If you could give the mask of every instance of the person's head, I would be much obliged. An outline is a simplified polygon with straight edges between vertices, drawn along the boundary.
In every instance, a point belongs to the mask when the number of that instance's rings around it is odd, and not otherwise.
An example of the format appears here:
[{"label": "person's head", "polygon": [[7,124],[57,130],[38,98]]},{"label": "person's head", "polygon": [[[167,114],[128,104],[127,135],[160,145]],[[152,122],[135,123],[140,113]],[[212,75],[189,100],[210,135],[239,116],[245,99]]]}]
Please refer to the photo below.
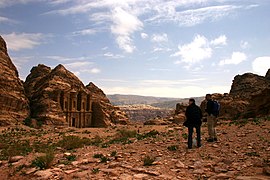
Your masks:
[{"label": "person's head", "polygon": [[190,100],[189,98],[189,105],[194,104],[195,104],[195,99],[191,98]]},{"label": "person's head", "polygon": [[207,101],[211,99],[211,94],[206,94],[206,97],[205,98]]}]

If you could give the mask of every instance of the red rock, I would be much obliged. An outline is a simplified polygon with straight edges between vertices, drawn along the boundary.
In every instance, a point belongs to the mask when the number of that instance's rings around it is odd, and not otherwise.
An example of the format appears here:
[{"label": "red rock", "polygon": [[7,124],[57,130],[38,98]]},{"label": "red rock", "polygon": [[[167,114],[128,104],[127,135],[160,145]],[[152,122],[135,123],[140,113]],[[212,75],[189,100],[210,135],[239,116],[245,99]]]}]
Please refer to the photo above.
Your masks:
[{"label": "red rock", "polygon": [[25,94],[22,81],[19,78],[18,72],[15,66],[10,58],[8,54],[7,48],[4,40],[0,35],[0,126],[3,125],[16,124],[14,123],[22,122],[28,117],[30,113],[29,106],[29,102]]}]

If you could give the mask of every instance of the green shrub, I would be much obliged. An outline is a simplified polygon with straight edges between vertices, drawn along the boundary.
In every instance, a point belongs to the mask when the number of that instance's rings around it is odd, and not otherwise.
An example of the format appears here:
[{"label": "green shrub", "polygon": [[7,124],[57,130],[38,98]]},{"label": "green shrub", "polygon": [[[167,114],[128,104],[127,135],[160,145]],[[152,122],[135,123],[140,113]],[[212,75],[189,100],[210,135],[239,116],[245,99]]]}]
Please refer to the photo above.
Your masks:
[{"label": "green shrub", "polygon": [[112,157],[116,157],[117,153],[117,151],[112,151],[111,154]]},{"label": "green shrub", "polygon": [[254,156],[259,157],[260,155],[256,152],[249,152],[245,153],[245,155],[250,156]]},{"label": "green shrub", "polygon": [[187,133],[183,133],[182,136],[185,140],[186,139],[188,138],[188,134]]},{"label": "green shrub", "polygon": [[31,127],[32,123],[32,121],[30,117],[28,117],[23,121],[24,125]]},{"label": "green shrub", "polygon": [[102,142],[103,141],[101,137],[98,135],[97,135],[92,139],[91,140],[91,145],[99,146]]},{"label": "green shrub", "polygon": [[68,155],[70,156],[66,156],[66,159],[69,161],[75,161],[76,159],[76,155]]},{"label": "green shrub", "polygon": [[36,159],[32,161],[32,166],[35,167],[39,168],[40,169],[46,169],[51,167],[53,159],[54,159],[54,156],[53,151],[48,151],[50,152],[47,152],[45,156],[41,156],[36,158]]},{"label": "green shrub", "polygon": [[159,135],[159,132],[155,130],[151,130],[150,132],[142,134],[137,134],[137,139],[140,140],[147,138],[153,137],[151,138],[156,138],[156,135]]},{"label": "green shrub", "polygon": [[77,136],[63,136],[63,139],[58,142],[57,145],[67,150],[71,150],[73,149],[80,148],[86,145],[91,145],[92,143],[92,141],[90,139],[86,138],[81,138]]},{"label": "green shrub", "polygon": [[94,153],[93,158],[100,158],[104,156],[103,154],[95,154]]},{"label": "green shrub", "polygon": [[93,168],[92,171],[92,173],[96,174],[100,172],[100,169],[98,168]]},{"label": "green shrub", "polygon": [[10,157],[18,155],[23,155],[23,156],[28,154],[28,153],[32,152],[33,148],[30,145],[29,141],[27,140],[17,140],[11,139],[13,140],[6,141],[6,142],[4,141],[3,140],[1,144],[0,159],[5,160],[9,158]]},{"label": "green shrub", "polygon": [[148,156],[146,156],[143,160],[144,164],[142,165],[146,166],[150,166],[153,165],[153,164],[155,160],[155,158]]},{"label": "green shrub", "polygon": [[110,159],[104,156],[102,156],[101,158],[100,156],[101,163],[107,163],[105,162],[110,161]]},{"label": "green shrub", "polygon": [[170,151],[174,151],[178,150],[179,146],[177,145],[171,145],[170,147],[169,145],[167,149]]}]

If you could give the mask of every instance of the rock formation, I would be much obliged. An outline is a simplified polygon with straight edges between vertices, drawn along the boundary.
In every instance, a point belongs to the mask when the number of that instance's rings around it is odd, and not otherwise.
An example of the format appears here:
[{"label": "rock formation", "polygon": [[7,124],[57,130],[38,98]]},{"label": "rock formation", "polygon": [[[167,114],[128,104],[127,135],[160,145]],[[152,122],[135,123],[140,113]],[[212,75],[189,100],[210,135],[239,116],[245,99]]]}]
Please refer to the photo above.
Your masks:
[{"label": "rock formation", "polygon": [[[93,119],[92,119],[97,125],[98,126],[107,126],[111,123],[120,124],[126,124],[128,123],[128,119],[127,114],[120,110],[120,108],[112,105],[107,97],[103,91],[94,84],[94,83],[91,82],[86,86],[87,90],[91,92],[93,101],[92,105],[93,111]],[[105,119],[102,121],[98,120],[100,119]]]},{"label": "rock formation", "polygon": [[112,106],[104,93],[91,82],[86,88],[83,83],[71,72],[67,70],[64,66],[60,64],[52,70],[48,67],[44,65],[38,65],[37,67],[33,67],[24,85],[28,98],[30,99],[31,113],[32,118],[47,124],[62,125],[66,125],[74,127],[105,127],[111,125],[111,123],[119,123],[125,121],[125,124],[128,119],[120,116],[121,112],[117,112],[118,109]]},{"label": "rock formation", "polygon": [[[232,84],[231,89],[229,94],[212,94],[212,98],[218,101],[221,105],[220,116],[221,118],[230,119],[246,118],[253,117],[269,115],[270,113],[270,77],[269,79],[270,73],[270,68],[265,77],[250,73],[246,73],[242,75],[237,75],[234,79]],[[200,108],[205,109],[205,101],[203,101]]]},{"label": "rock formation", "polygon": [[252,73],[244,73],[246,74],[234,76],[235,77],[232,84],[230,92],[230,95],[235,97],[239,97],[243,99],[250,99],[251,97],[251,96],[260,94],[263,90],[270,87],[270,81],[266,78],[262,76],[257,75]]},{"label": "rock formation", "polygon": [[24,90],[22,81],[19,79],[18,72],[16,68],[12,62],[8,54],[6,44],[3,38],[0,35],[0,125],[5,125],[12,124],[17,122],[21,122],[26,119],[29,115],[29,108],[28,99],[26,98]]}]

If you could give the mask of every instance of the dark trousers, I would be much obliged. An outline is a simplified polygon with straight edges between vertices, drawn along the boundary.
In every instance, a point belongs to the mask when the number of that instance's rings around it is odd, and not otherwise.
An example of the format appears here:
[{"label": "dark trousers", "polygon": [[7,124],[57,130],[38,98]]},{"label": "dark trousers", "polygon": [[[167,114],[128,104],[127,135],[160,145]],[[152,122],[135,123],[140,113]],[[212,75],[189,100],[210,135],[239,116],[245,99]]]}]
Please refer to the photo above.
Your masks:
[{"label": "dark trousers", "polygon": [[197,139],[197,147],[200,147],[201,145],[201,130],[199,125],[197,126],[189,126],[188,129],[188,148],[191,149],[192,147],[192,139],[193,131],[194,127],[196,129]]}]

